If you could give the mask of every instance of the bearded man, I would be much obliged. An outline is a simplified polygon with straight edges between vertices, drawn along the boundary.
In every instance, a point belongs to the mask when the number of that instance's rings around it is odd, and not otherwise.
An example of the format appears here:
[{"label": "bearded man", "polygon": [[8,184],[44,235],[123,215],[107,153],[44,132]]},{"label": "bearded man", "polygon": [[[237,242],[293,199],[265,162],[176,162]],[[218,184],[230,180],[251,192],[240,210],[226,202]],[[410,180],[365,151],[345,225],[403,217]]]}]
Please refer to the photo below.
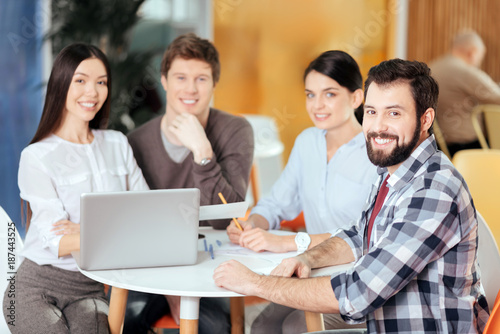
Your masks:
[{"label": "bearded man", "polygon": [[[438,86],[424,63],[393,59],[381,63],[370,70],[365,86],[365,100],[363,126],[369,158],[378,167],[379,177],[373,188],[358,222],[348,230],[341,230],[331,238],[300,255],[285,260],[268,276],[258,275],[234,260],[223,263],[213,272],[216,285],[247,295],[255,295],[293,308],[322,313],[339,313],[347,323],[367,321],[367,333],[482,333],[488,317],[488,308],[481,284],[476,255],[478,227],[475,209],[467,186],[462,177],[443,153],[437,150],[432,128],[438,96]],[[326,277],[309,278],[310,269],[353,262],[351,270]],[[298,278],[289,278],[295,274]]]}]

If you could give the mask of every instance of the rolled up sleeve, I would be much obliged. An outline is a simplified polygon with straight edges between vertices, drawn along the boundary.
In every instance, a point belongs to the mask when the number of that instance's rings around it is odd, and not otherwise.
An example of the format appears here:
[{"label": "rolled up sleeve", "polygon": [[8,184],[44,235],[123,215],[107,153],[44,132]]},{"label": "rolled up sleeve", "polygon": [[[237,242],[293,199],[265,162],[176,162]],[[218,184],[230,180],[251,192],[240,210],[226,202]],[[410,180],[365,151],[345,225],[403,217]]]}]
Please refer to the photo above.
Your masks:
[{"label": "rolled up sleeve", "polygon": [[[384,305],[386,301],[408,285],[430,263],[439,259],[459,242],[461,233],[453,198],[439,190],[422,189],[405,198],[403,195],[394,207],[394,215],[391,222],[379,229],[381,233],[367,254],[361,257],[350,271],[332,277],[331,284],[339,304],[340,312],[345,321],[360,321],[363,317]],[[354,236],[346,238],[350,231],[338,235],[351,245],[357,245]]]}]

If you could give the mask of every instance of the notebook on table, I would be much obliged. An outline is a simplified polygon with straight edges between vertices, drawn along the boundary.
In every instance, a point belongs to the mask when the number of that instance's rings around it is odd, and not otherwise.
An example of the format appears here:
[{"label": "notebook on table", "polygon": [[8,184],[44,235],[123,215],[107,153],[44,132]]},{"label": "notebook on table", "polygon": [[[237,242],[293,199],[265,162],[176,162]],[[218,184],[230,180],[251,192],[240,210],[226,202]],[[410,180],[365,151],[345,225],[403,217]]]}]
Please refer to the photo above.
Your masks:
[{"label": "notebook on table", "polygon": [[148,191],[131,191],[81,194],[80,253],[77,261],[80,268],[86,270],[118,269],[196,264],[197,259],[200,193],[199,189],[190,188],[186,189],[152,190]]}]

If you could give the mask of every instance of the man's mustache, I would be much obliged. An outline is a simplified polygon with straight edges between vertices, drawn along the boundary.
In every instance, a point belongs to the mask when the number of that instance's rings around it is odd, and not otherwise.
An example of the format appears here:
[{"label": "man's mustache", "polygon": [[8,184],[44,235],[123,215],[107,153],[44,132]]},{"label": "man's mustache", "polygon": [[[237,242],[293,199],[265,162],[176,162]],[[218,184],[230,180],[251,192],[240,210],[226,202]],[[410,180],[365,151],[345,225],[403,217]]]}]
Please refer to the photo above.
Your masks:
[{"label": "man's mustache", "polygon": [[367,133],[367,137],[368,139],[377,138],[377,137],[383,139],[393,139],[397,140],[400,138],[396,135],[394,135],[383,132],[372,132],[374,131]]}]

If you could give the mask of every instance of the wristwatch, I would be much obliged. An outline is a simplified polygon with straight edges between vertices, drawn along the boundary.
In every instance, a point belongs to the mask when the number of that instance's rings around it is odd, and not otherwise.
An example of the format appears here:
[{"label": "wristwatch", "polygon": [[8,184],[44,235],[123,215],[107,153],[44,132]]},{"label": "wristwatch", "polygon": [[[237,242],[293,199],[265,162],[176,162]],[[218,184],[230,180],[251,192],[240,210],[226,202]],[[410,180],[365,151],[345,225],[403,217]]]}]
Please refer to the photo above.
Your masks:
[{"label": "wristwatch", "polygon": [[208,165],[211,162],[211,158],[204,158],[200,161],[199,165],[202,166]]},{"label": "wristwatch", "polygon": [[295,238],[295,242],[297,247],[297,253],[300,254],[306,251],[309,246],[311,242],[311,238],[310,237],[307,233],[303,232],[298,232]]}]

